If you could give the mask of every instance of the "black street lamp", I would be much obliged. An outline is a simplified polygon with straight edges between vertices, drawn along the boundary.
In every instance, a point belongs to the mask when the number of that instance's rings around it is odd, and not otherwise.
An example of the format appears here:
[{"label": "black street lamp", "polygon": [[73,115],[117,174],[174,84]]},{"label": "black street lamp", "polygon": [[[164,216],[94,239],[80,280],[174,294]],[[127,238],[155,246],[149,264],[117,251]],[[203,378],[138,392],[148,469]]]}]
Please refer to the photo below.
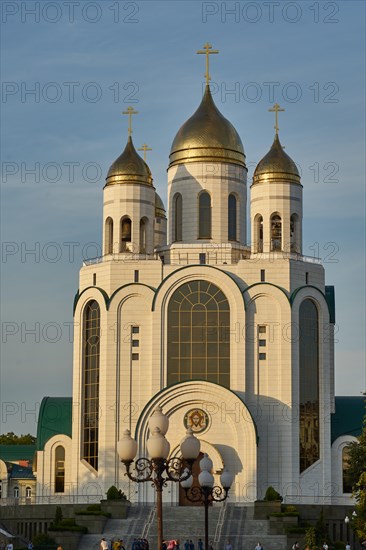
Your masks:
[{"label": "black street lamp", "polygon": [[349,524],[350,520],[347,514],[344,520],[346,525],[346,537],[347,543],[348,545],[349,537]]},{"label": "black street lamp", "polygon": [[[192,465],[200,453],[200,442],[193,434],[192,430],[188,428],[186,436],[180,443],[182,459],[175,457],[168,459],[170,451],[170,445],[165,436],[169,426],[168,417],[162,413],[161,407],[157,407],[149,420],[150,436],[147,441],[147,449],[151,459],[143,457],[134,461],[137,453],[137,442],[131,437],[130,430],[125,430],[122,438],[117,445],[117,449],[121,462],[125,465],[128,478],[137,483],[151,482],[156,491],[158,535],[158,550],[162,550],[163,532],[162,492],[168,481],[177,482],[182,482],[191,476]],[[134,463],[133,471],[131,468]]]},{"label": "black street lamp", "polygon": [[199,484],[201,485],[192,487],[193,479],[191,475],[186,479],[181,481],[181,485],[185,491],[187,499],[191,502],[202,502],[205,509],[205,550],[208,550],[209,541],[208,538],[208,508],[211,502],[222,502],[226,500],[228,496],[228,492],[233,482],[233,475],[225,468],[220,477],[222,487],[218,486],[214,486],[214,477],[211,472],[213,465],[212,461],[206,453],[204,456],[200,463],[201,472],[198,477]]}]

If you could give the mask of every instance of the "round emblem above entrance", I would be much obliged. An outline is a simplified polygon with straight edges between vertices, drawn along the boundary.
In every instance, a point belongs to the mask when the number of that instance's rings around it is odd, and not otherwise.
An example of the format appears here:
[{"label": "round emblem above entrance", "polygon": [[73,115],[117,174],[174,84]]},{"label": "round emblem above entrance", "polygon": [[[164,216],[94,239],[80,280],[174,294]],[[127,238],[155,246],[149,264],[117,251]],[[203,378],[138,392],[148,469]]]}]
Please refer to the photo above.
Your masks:
[{"label": "round emblem above entrance", "polygon": [[194,433],[201,433],[207,429],[209,425],[209,417],[207,413],[201,409],[192,409],[187,412],[184,417],[184,425],[186,429],[191,428]]}]

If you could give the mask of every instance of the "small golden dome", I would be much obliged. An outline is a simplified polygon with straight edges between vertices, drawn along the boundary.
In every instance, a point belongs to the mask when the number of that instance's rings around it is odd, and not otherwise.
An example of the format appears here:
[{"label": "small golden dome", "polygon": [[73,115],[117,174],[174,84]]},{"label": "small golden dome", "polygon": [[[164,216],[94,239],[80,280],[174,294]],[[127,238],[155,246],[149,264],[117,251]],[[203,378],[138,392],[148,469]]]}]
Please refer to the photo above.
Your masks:
[{"label": "small golden dome", "polygon": [[212,162],[228,162],[241,165],[245,167],[245,155],[242,142],[237,132],[232,124],[220,113],[213,100],[209,86],[206,86],[205,92],[200,105],[196,111],[181,127],[175,137],[171,148],[170,157],[170,166],[191,162],[211,161]]},{"label": "small golden dome", "polygon": [[129,183],[137,183],[141,184],[152,185],[153,180],[151,172],[147,164],[138,154],[134,147],[131,136],[129,136],[126,146],[123,152],[114,162],[109,169],[106,179],[106,185]]},{"label": "small golden dome", "polygon": [[258,164],[253,175],[253,184],[270,181],[283,181],[295,183],[300,183],[300,175],[295,163],[285,152],[279,140],[278,134],[276,134],[271,148]]},{"label": "small golden dome", "polygon": [[156,193],[155,194],[155,217],[166,218],[166,212],[164,204],[160,196]]}]

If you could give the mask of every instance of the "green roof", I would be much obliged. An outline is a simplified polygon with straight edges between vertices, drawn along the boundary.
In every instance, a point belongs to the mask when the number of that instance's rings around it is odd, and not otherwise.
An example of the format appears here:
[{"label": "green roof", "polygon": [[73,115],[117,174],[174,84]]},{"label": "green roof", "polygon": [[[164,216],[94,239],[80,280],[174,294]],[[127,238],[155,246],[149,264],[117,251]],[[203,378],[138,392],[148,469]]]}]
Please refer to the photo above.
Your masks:
[{"label": "green roof", "polygon": [[335,413],[331,415],[331,439],[332,443],[339,437],[343,435],[351,435],[355,437],[361,435],[363,424],[363,419],[366,413],[365,405],[366,403],[364,396],[341,396],[339,397],[335,397]]},{"label": "green roof", "polygon": [[67,435],[71,437],[72,433],[72,397],[44,397],[41,404],[38,420],[36,450],[43,450],[46,443],[53,435],[62,434]]},{"label": "green roof", "polygon": [[31,445],[0,445],[0,459],[6,462],[17,462],[21,460],[28,460],[32,463],[36,449],[36,445],[35,444]]}]

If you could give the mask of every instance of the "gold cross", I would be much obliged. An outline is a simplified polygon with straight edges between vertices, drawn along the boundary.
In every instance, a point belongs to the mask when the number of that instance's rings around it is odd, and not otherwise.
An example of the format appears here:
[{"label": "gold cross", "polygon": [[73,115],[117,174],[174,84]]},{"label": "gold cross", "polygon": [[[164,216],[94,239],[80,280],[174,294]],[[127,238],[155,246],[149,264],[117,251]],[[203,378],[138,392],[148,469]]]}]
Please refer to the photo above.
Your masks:
[{"label": "gold cross", "polygon": [[134,107],[129,106],[126,111],[124,111],[121,113],[129,116],[129,118],[128,135],[131,136],[132,132],[132,115],[138,114],[139,113],[132,108]]},{"label": "gold cross", "polygon": [[212,50],[212,46],[208,43],[207,43],[203,45],[204,50],[199,50],[195,53],[200,54],[205,54],[206,56],[206,74],[205,72],[206,85],[209,85],[209,82],[211,79],[209,72],[209,55],[212,54],[218,54],[220,50]]},{"label": "gold cross", "polygon": [[147,144],[143,144],[141,148],[138,149],[138,151],[144,151],[144,160],[146,163],[146,151],[152,151],[152,148],[149,148]]},{"label": "gold cross", "polygon": [[278,133],[279,128],[278,125],[278,112],[282,112],[286,110],[282,108],[281,108],[279,104],[277,103],[271,108],[267,110],[270,112],[275,112],[275,124],[276,136]]}]

